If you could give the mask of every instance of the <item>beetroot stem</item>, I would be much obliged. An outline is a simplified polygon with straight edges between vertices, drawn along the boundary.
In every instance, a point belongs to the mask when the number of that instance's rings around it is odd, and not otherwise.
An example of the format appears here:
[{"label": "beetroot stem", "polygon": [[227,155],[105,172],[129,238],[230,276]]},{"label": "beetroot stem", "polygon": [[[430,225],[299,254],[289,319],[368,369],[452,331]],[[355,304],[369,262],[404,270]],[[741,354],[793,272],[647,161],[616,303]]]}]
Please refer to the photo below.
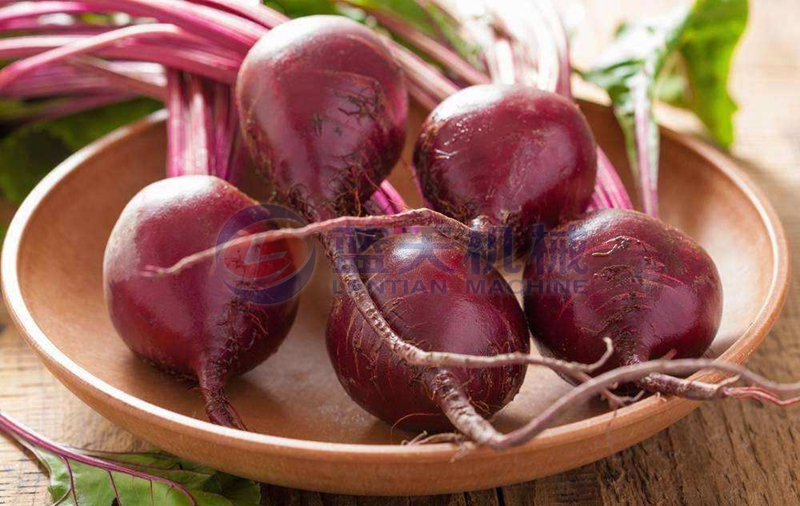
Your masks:
[{"label": "beetroot stem", "polygon": [[[171,0],[85,0],[81,3],[109,12],[123,12],[132,16],[153,18],[162,23],[171,23],[191,33],[199,35],[214,44],[245,53],[267,32],[264,27],[243,18],[215,9],[183,1]],[[9,0],[0,0],[1,4]]]},{"label": "beetroot stem", "polygon": [[266,28],[272,28],[281,23],[290,20],[286,16],[274,10],[260,5],[260,0],[254,0],[252,5],[247,4],[245,0],[189,0],[193,3],[215,8],[238,16],[256,23]]},{"label": "beetroot stem", "polygon": [[214,170],[213,174],[223,179],[228,180],[233,147],[237,126],[234,122],[239,122],[232,103],[231,87],[220,83],[208,83],[211,88],[210,94],[212,125],[211,132],[213,139],[213,148],[212,153]]},{"label": "beetroot stem", "polygon": [[166,90],[163,84],[146,75],[136,75],[116,68],[114,64],[105,60],[89,56],[83,56],[69,61],[75,67],[87,70],[101,76],[117,87],[124,89],[137,94],[147,96],[162,101],[166,101]]},{"label": "beetroot stem", "polygon": [[344,3],[361,8],[376,19],[380,24],[409,42],[437,61],[452,73],[460,77],[470,84],[486,84],[490,82],[487,76],[463,59],[455,52],[416,28],[393,15],[378,8],[371,8],[349,0],[343,0]]},{"label": "beetroot stem", "polygon": [[598,146],[597,152],[598,162],[597,182],[589,209],[593,210],[598,209],[615,208],[633,210],[633,205],[623,183],[620,178],[612,163],[602,149]]},{"label": "beetroot stem", "polygon": [[377,212],[369,212],[373,214],[395,215],[407,210],[407,205],[397,191],[388,181],[384,180],[369,201],[377,206]]},{"label": "beetroot stem", "polygon": [[570,58],[570,44],[569,37],[565,29],[560,17],[553,4],[549,1],[537,2],[537,5],[544,18],[545,22],[549,25],[552,37],[557,49],[559,60],[558,82],[555,91],[563,96],[572,97],[572,88],[571,84],[572,68]]},{"label": "beetroot stem", "polygon": [[176,70],[167,70],[167,95],[166,104],[168,112],[167,122],[168,140],[168,150],[167,177],[173,177],[183,174],[188,160],[187,151],[187,141],[186,137],[187,131],[185,124],[187,120],[187,106],[183,82],[183,76],[181,72]]},{"label": "beetroot stem", "polygon": [[122,91],[117,91],[112,89],[100,91],[90,96],[84,96],[66,97],[54,100],[33,112],[31,115],[22,116],[13,118],[19,120],[47,120],[56,119],[73,114],[110,105],[134,98],[135,95]]},{"label": "beetroot stem", "polygon": [[[640,387],[650,392],[666,394],[688,399],[703,401],[727,398],[751,398],[780,406],[789,406],[800,400],[800,399],[781,400],[768,388],[763,386],[749,387],[730,387],[727,383],[713,384],[689,380],[663,374],[653,374],[641,379],[638,383]],[[729,378],[734,381],[738,378]]]},{"label": "beetroot stem", "polygon": [[186,133],[188,158],[188,165],[184,170],[184,174],[193,174],[212,175],[217,174],[213,165],[215,160],[212,155],[213,151],[213,139],[211,130],[212,116],[208,95],[202,80],[196,76],[189,75],[188,80],[189,112],[189,120],[185,125],[188,129]]},{"label": "beetroot stem", "polygon": [[68,464],[69,460],[104,470],[110,473],[120,473],[154,482],[159,482],[174,488],[191,500],[195,506],[197,501],[191,492],[181,484],[177,482],[124,467],[118,464],[80,453],[70,448],[58,444],[40,435],[11,418],[0,412],[0,431],[5,433],[24,446],[35,449],[40,449],[59,457]]},{"label": "beetroot stem", "polygon": [[[165,41],[157,39],[146,42],[141,40],[133,39],[123,46],[110,46],[98,50],[97,54],[104,57],[162,64],[167,67],[179,69],[230,84],[234,83],[242,58],[214,50],[198,39],[188,39],[180,41],[184,45],[178,45],[178,40],[171,38],[167,47]],[[0,39],[0,59],[15,59],[32,57],[48,51],[54,51],[68,45],[87,40],[96,35],[40,35]]]},{"label": "beetroot stem", "polygon": [[398,62],[405,71],[408,79],[430,93],[437,101],[441,101],[460,90],[459,87],[454,83],[448,79],[439,71],[427,63],[418,56],[399,45],[389,40],[393,55]]},{"label": "beetroot stem", "polygon": [[12,29],[19,29],[19,21],[30,20],[38,21],[40,17],[50,14],[65,14],[70,15],[81,14],[91,12],[95,12],[98,10],[80,2],[60,1],[43,1],[43,2],[12,4],[0,9],[0,31]]},{"label": "beetroot stem", "polygon": [[633,143],[636,161],[634,174],[639,192],[643,211],[654,218],[658,218],[659,214],[658,209],[657,175],[658,167],[658,143],[652,141],[660,135],[655,129],[657,128],[652,118],[652,106],[647,87],[643,85],[633,87],[632,96],[634,104],[634,126],[633,139],[626,140]]},{"label": "beetroot stem", "polygon": [[114,44],[122,40],[133,38],[144,38],[154,36],[163,36],[179,38],[192,38],[194,37],[173,25],[155,24],[126,27],[111,31],[92,37],[79,39],[70,43],[20,61],[11,64],[3,69],[0,73],[0,91],[5,89],[15,80],[27,74],[57,62],[76,56],[92,52]]}]

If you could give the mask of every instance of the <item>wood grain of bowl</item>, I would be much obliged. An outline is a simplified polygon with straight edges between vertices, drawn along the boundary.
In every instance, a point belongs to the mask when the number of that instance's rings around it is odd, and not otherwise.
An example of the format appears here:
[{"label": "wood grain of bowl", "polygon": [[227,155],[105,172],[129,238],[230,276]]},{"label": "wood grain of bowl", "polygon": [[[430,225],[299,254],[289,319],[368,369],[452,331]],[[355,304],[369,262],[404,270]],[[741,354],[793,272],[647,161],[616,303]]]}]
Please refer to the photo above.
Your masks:
[{"label": "wood grain of bowl", "polygon": [[[313,281],[303,291],[297,324],[278,354],[229,386],[229,393],[253,432],[225,429],[205,422],[199,396],[136,359],[117,336],[104,307],[102,288],[102,257],[108,235],[123,206],[144,185],[163,177],[166,144],[163,112],[122,129],[75,154],[42,181],[21,206],[8,231],[2,257],[2,282],[6,303],[26,339],[52,373],[76,395],[108,419],[158,447],[227,472],[283,486],[329,492],[378,495],[416,495],[484,489],[542,477],[586,464],[642,441],[687,415],[698,404],[678,399],[649,398],[618,411],[615,416],[604,411],[600,402],[575,412],[565,424],[548,431],[525,446],[501,453],[481,449],[451,463],[455,449],[449,445],[405,446],[398,443],[412,435],[396,431],[362,411],[346,395],[333,374],[324,346],[324,328],[333,279],[329,268],[319,263]],[[663,129],[661,196],[663,218],[697,239],[718,263],[725,291],[723,324],[709,354],[742,364],[768,333],[784,302],[789,279],[789,253],[781,224],[763,195],[730,159],[701,143]],[[521,393],[495,420],[503,430],[521,425],[570,388],[551,371],[531,369]],[[622,137],[608,108],[584,102],[583,107],[599,141],[618,167],[625,167]],[[417,203],[410,174],[401,165],[391,179],[412,204]],[[721,379],[715,372],[697,376],[712,381]],[[418,125],[422,118],[417,112],[412,124]]]}]

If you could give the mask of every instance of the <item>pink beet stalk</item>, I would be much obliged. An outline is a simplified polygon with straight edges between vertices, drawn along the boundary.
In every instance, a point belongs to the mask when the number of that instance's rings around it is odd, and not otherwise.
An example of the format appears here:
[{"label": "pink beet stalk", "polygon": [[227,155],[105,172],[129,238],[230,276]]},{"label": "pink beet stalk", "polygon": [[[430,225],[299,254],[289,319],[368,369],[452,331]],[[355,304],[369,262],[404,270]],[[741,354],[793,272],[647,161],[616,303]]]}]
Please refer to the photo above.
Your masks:
[{"label": "pink beet stalk", "polygon": [[190,33],[195,34],[224,47],[245,53],[266,31],[262,26],[245,19],[214,9],[184,1],[170,0],[84,0],[83,3],[108,12],[124,12],[130,15],[140,17],[152,17],[163,23],[170,23],[185,30]]},{"label": "pink beet stalk", "polygon": [[[198,501],[186,487],[180,483],[164,478],[131,469],[90,455],[86,455],[75,450],[58,444],[38,434],[1,412],[0,413],[0,431],[27,448],[34,450],[43,450],[63,460],[69,468],[69,460],[106,471],[110,475],[114,473],[135,477],[154,482],[162,483],[184,495],[192,505],[197,505]],[[77,493],[73,485],[70,490],[70,499],[78,504]],[[58,502],[62,502],[68,498],[64,497]]]},{"label": "pink beet stalk", "polygon": [[445,68],[469,84],[485,84],[490,81],[486,75],[464,60],[456,53],[421,31],[390,14],[379,9],[371,9],[355,3],[357,7],[363,8],[381,24],[394,33],[404,39],[438,62]]},{"label": "pink beet stalk", "polygon": [[650,111],[652,105],[645,86],[638,86],[633,89],[634,97],[634,142],[637,161],[635,174],[643,211],[650,216],[658,218],[659,214],[657,185],[658,181],[658,143],[651,140],[653,136],[658,136],[657,126],[651,118]]},{"label": "pink beet stalk", "polygon": [[0,31],[11,29],[20,29],[22,25],[21,21],[36,20],[40,17],[50,14],[65,14],[70,15],[81,14],[91,12],[95,12],[98,10],[79,2],[59,1],[44,1],[42,2],[13,4],[6,7],[0,8]]},{"label": "pink beet stalk", "polygon": [[182,74],[175,70],[169,70],[167,74],[167,91],[166,104],[168,112],[167,126],[168,136],[168,148],[167,177],[173,177],[182,174],[187,163],[186,157],[187,151],[187,141],[186,137],[187,129],[185,125],[188,105],[185,93]]},{"label": "pink beet stalk", "polygon": [[[108,32],[95,36],[102,38],[98,40],[86,35],[47,35],[0,39],[0,59],[32,58],[50,51],[62,50],[53,55],[48,55],[48,65],[75,55],[62,51],[67,46],[98,43],[98,47],[88,48],[86,52],[109,58],[157,63],[207,77],[214,80],[231,84],[235,82],[236,74],[241,63],[241,57],[211,53],[201,41],[190,38],[178,41],[180,35],[174,34],[168,38],[154,37],[148,41],[137,39],[135,31],[130,40],[123,46],[106,45],[102,43]],[[14,63],[0,72],[0,81],[7,79],[3,76],[7,71],[15,73]],[[11,79],[17,78],[12,75]]]},{"label": "pink beet stalk", "polygon": [[166,82],[162,68],[154,69],[147,64],[138,64],[131,62],[111,62],[93,57],[85,56],[70,61],[72,65],[102,77],[112,86],[122,89],[126,89],[137,94],[164,101],[166,97]]},{"label": "pink beet stalk", "polygon": [[607,157],[600,147],[597,151],[598,161],[597,184],[590,204],[588,210],[592,210],[610,208],[633,209],[633,205],[623,183],[620,178],[612,163]]},{"label": "pink beet stalk", "polygon": [[0,73],[0,90],[4,90],[12,81],[36,70],[71,57],[94,52],[128,38],[140,37],[144,38],[155,36],[159,37],[192,38],[192,36],[171,25],[151,24],[122,28],[93,37],[80,39],[71,43],[11,64]]},{"label": "pink beet stalk", "polygon": [[218,9],[252,21],[266,28],[272,28],[283,22],[288,21],[289,18],[278,12],[268,8],[264,8],[259,0],[253,0],[249,3],[245,0],[189,0],[193,3]]},{"label": "pink beet stalk", "polygon": [[189,105],[188,140],[187,150],[189,155],[189,162],[185,173],[198,174],[216,174],[214,163],[215,159],[212,155],[212,139],[211,112],[207,94],[202,81],[198,77],[190,76],[188,85]]}]

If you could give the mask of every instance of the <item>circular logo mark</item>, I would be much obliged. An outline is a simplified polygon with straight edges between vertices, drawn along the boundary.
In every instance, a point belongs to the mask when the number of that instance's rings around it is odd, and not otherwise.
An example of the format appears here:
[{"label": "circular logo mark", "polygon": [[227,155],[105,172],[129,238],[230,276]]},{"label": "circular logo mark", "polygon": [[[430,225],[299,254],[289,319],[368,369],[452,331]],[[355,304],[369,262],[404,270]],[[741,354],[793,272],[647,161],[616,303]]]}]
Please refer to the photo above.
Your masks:
[{"label": "circular logo mark", "polygon": [[272,241],[257,237],[260,232],[307,224],[301,217],[289,209],[273,204],[263,204],[245,209],[237,213],[225,224],[217,238],[217,246],[222,246],[231,241],[241,238],[248,238],[222,248],[217,254],[216,260],[226,286],[238,296],[257,304],[274,304],[282,302],[296,295],[306,284],[313,273],[316,257],[316,247],[294,236]]}]

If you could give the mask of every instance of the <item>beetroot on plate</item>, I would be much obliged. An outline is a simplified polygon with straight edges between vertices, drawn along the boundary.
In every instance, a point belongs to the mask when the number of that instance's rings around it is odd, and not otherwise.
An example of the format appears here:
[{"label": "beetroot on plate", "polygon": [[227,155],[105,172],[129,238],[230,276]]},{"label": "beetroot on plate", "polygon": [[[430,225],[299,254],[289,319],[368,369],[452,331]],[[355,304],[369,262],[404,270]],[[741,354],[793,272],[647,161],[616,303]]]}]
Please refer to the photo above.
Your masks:
[{"label": "beetroot on plate", "polygon": [[373,31],[354,21],[338,16],[310,16],[284,23],[271,30],[250,50],[239,72],[236,94],[244,135],[258,168],[271,182],[279,198],[310,221],[318,221],[338,216],[359,214],[363,205],[390,171],[399,158],[404,143],[407,114],[407,95],[403,74],[385,44]]},{"label": "beetroot on plate", "polygon": [[487,232],[496,227],[510,228],[513,233],[513,252],[519,253],[528,247],[538,225],[548,229],[576,217],[586,209],[593,191],[597,169],[596,143],[588,123],[574,103],[558,95],[529,87],[493,84],[470,87],[446,99],[430,115],[423,125],[414,154],[414,166],[423,195],[432,209],[453,217],[477,230]]},{"label": "beetroot on plate", "polygon": [[[380,258],[380,266],[373,272],[361,273],[367,280],[370,293],[392,329],[408,341],[425,350],[484,356],[529,351],[529,340],[524,315],[510,288],[497,271],[472,274],[466,250],[441,237],[401,234],[379,241],[362,255],[363,264],[371,264],[370,259]],[[448,398],[445,384],[452,382],[460,386],[477,412],[488,418],[511,401],[522,385],[526,369],[525,365],[507,365],[496,368],[474,369],[413,366],[401,361],[364,320],[347,293],[338,293],[333,302],[327,329],[327,344],[330,356],[340,382],[354,400],[371,413],[392,425],[409,429],[436,430],[451,428],[452,410],[459,409],[458,398]]]},{"label": "beetroot on plate", "polygon": [[292,326],[297,310],[297,297],[286,298],[286,292],[275,292],[275,302],[263,299],[251,300],[246,296],[251,281],[294,270],[290,264],[305,257],[291,254],[294,246],[287,240],[265,243],[261,250],[261,259],[274,252],[276,260],[250,264],[245,260],[250,243],[227,247],[219,262],[210,258],[173,276],[148,276],[143,274],[153,265],[170,265],[184,257],[215,245],[224,226],[238,213],[253,208],[259,204],[228,183],[215,177],[198,175],[169,178],[149,185],[137,194],[124,209],[110,236],[105,254],[103,271],[106,302],[114,325],[126,343],[137,355],[162,370],[197,380],[211,421],[221,425],[243,428],[241,420],[223,392],[228,379],[255,367],[276,351]]},{"label": "beetroot on plate", "polygon": [[[603,338],[611,338],[615,353],[598,372],[669,356],[676,358],[699,358],[708,349],[718,329],[722,313],[722,286],[716,266],[704,249],[682,232],[642,213],[624,210],[610,209],[589,213],[580,219],[558,227],[536,245],[524,273],[526,288],[524,307],[531,331],[545,351],[557,357],[589,364],[600,358],[606,349]],[[659,375],[641,380],[639,384],[651,390],[675,393],[684,381]]]}]

